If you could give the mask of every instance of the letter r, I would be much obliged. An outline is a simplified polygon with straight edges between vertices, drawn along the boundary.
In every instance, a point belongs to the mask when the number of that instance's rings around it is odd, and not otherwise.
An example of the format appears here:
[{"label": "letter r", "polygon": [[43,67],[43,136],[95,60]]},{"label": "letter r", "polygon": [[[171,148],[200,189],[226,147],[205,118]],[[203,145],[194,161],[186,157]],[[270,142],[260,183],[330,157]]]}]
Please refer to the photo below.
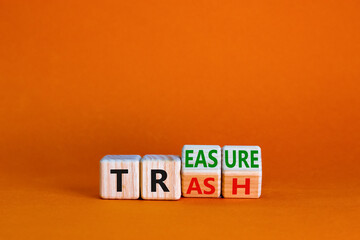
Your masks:
[{"label": "letter r", "polygon": [[[161,188],[162,188],[164,192],[170,192],[166,185],[165,186],[164,182],[167,178],[167,172],[164,170],[158,169],[154,169],[152,170],[151,171],[151,192],[156,192],[156,184],[159,184]],[[156,175],[157,173],[161,174],[161,178],[160,179],[156,179]]]}]

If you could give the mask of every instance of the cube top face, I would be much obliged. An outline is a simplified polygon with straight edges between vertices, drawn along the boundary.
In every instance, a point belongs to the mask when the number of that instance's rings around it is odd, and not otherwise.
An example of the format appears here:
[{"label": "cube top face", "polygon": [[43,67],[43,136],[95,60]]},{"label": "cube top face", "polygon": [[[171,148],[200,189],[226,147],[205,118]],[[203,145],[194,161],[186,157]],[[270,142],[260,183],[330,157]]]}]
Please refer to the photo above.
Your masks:
[{"label": "cube top face", "polygon": [[224,146],[222,149],[222,171],[251,171],[262,172],[262,167],[261,148],[258,146]]},{"label": "cube top face", "polygon": [[142,161],[173,161],[181,161],[179,156],[173,155],[163,155],[151,154],[147,154],[149,155],[145,155],[141,160]]},{"label": "cube top face", "polygon": [[216,145],[184,145],[182,152],[182,172],[212,172],[221,173],[221,150],[220,146]]},{"label": "cube top face", "polygon": [[140,155],[107,155],[105,156],[101,159],[101,163],[103,161],[140,161],[141,157]]},{"label": "cube top face", "polygon": [[261,173],[253,171],[228,171],[222,174],[222,194],[224,198],[258,198],[261,196],[261,192],[262,178]]}]

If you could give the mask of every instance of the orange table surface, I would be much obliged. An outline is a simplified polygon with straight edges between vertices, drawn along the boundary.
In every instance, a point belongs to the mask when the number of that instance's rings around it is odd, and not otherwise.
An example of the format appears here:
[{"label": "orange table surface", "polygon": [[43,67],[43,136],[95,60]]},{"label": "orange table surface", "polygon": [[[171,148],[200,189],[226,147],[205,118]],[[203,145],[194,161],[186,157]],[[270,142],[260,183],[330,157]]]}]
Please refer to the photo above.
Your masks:
[{"label": "orange table surface", "polygon": [[[0,239],[105,239],[112,238],[135,239],[141,238],[154,239],[360,239],[360,143],[360,5],[358,1],[261,1],[30,1],[0,1]],[[178,201],[104,200],[99,199],[99,161],[106,154],[180,154],[183,144],[258,145],[262,148],[263,172],[263,186],[261,199],[200,199],[182,198]]]}]

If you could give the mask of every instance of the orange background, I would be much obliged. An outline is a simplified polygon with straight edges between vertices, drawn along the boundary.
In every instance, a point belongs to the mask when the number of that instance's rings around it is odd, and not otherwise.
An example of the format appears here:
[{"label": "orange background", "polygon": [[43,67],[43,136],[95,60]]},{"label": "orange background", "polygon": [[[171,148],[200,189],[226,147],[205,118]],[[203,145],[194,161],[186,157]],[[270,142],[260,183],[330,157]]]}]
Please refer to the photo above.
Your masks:
[{"label": "orange background", "polygon": [[[217,239],[221,237],[237,239],[273,238],[278,239],[360,239],[359,120],[360,34],[360,1],[102,1],[8,1],[0,0],[0,147],[1,157],[0,180],[0,239],[57,239],[142,238]],[[262,146],[263,164],[263,196],[256,200],[204,199],[183,198],[177,202],[132,200],[106,201],[98,198],[99,160],[106,154],[145,154],[149,153],[180,154],[183,144],[256,145]]]}]

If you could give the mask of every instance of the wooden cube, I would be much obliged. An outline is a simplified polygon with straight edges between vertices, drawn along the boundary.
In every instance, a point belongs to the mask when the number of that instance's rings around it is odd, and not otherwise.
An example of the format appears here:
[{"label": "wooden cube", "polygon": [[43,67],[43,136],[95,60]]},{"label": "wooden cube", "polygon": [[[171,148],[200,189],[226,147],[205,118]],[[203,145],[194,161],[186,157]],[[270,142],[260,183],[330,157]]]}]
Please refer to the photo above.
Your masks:
[{"label": "wooden cube", "polygon": [[181,172],[182,180],[182,195],[185,197],[220,197],[221,189],[221,150],[220,146],[214,145],[184,145],[182,152],[182,168]]},{"label": "wooden cube", "polygon": [[261,150],[259,146],[224,146],[222,149],[222,194],[224,198],[259,198],[261,194],[262,174],[262,169]]},{"label": "wooden cube", "polygon": [[180,174],[181,162],[179,156],[171,155],[145,155],[141,160],[141,196],[143,199],[156,200],[176,200],[180,199],[181,195],[181,178]]},{"label": "wooden cube", "polygon": [[139,185],[140,177],[140,161],[141,157],[138,155],[106,155],[100,162],[100,196],[105,199],[138,199],[140,194],[140,189]]}]

